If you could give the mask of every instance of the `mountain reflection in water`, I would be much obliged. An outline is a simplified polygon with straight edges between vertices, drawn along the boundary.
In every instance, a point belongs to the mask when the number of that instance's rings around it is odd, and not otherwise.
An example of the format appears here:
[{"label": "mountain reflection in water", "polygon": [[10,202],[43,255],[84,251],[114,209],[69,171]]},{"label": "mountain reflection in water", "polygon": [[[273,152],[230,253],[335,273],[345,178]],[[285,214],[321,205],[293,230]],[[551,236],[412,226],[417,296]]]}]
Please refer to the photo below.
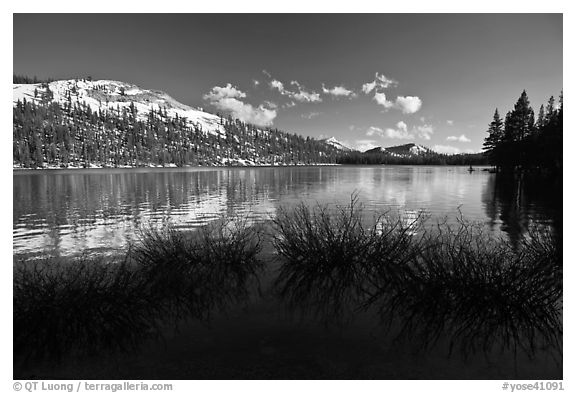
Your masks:
[{"label": "mountain reflection in water", "polygon": [[424,211],[433,218],[454,223],[459,212],[467,219],[484,223],[495,233],[505,232],[515,243],[529,225],[551,226],[559,232],[562,223],[561,203],[557,203],[562,186],[548,187],[549,179],[524,178],[517,181],[482,171],[468,172],[466,167],[343,166],[339,167],[229,168],[31,171],[13,172],[13,254],[48,253],[55,255],[71,255],[87,250],[96,253],[114,253],[124,249],[136,238],[135,233],[140,226],[152,224],[161,226],[168,222],[175,228],[190,229],[200,227],[225,215],[247,217],[255,223],[269,222],[279,206],[292,206],[302,201],[312,204],[346,204],[351,194],[356,192],[370,215],[394,210],[406,215]]},{"label": "mountain reflection in water", "polygon": [[[157,369],[159,378],[453,378],[532,378],[541,379],[562,378],[562,311],[561,210],[559,184],[531,177],[509,177],[478,171],[469,174],[465,167],[332,167],[328,168],[259,168],[151,171],[92,171],[14,174],[14,255],[20,258],[39,251],[74,257],[80,250],[125,252],[129,243],[137,242],[138,229],[144,226],[153,231],[169,222],[176,233],[183,229],[196,230],[225,216],[243,217],[248,228],[263,228],[262,251],[252,263],[233,266],[201,264],[185,272],[201,273],[193,288],[180,281],[181,271],[166,276],[174,285],[152,282],[167,295],[161,303],[177,316],[177,330],[169,323],[161,327],[166,335],[161,343],[139,341],[141,331],[145,337],[159,316],[154,310],[134,308],[134,319],[144,330],[132,329],[138,353],[117,355],[114,369],[104,368],[104,362],[91,358],[43,368],[59,376],[122,378],[142,378]],[[299,207],[326,208],[327,217],[308,228],[313,234],[325,221],[334,237],[331,242],[302,240],[305,246],[288,247],[294,254],[284,253],[278,243],[289,239],[274,223]],[[346,215],[338,219],[339,206],[348,206],[352,194],[363,207],[357,218],[366,230],[343,232],[347,224]],[[18,377],[30,377],[31,369],[21,368]],[[166,301],[179,298],[185,292],[191,302]],[[107,335],[111,345],[124,338]],[[58,287],[57,275],[51,283]]]}]

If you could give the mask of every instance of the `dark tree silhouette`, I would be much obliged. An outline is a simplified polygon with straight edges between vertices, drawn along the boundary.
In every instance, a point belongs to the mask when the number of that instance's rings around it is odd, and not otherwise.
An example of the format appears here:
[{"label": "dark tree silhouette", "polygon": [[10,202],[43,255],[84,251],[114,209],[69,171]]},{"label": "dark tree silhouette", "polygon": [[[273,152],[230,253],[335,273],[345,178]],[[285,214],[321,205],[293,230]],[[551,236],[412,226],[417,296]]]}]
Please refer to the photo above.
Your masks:
[{"label": "dark tree silhouette", "polygon": [[504,136],[504,124],[499,114],[498,109],[496,109],[492,121],[489,125],[488,131],[489,135],[486,137],[483,145],[483,149],[489,158],[491,162],[498,166],[501,164],[502,157],[498,157],[498,146],[503,142]]},{"label": "dark tree silhouette", "polygon": [[[524,90],[515,105],[513,110],[507,113],[504,123],[503,130],[501,120],[496,110],[493,120],[489,125],[488,134],[484,142],[485,153],[492,165],[496,166],[497,170],[533,170],[562,171],[562,120],[563,112],[562,103],[557,109],[554,104],[554,97],[550,98],[545,109],[541,106],[539,112],[537,122],[534,118],[534,112],[531,107],[526,91]],[[562,93],[559,100],[562,101]]]}]

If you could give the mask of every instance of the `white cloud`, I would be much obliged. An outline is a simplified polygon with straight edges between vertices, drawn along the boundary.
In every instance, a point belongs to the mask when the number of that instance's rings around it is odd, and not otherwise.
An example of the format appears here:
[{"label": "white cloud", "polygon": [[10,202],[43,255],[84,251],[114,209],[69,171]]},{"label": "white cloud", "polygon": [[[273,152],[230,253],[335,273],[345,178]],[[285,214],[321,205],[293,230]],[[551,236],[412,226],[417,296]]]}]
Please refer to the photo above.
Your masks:
[{"label": "white cloud", "polygon": [[311,112],[307,114],[302,114],[301,117],[307,119],[311,119],[320,115],[322,113],[318,112]]},{"label": "white cloud", "polygon": [[376,82],[374,81],[372,82],[366,83],[362,85],[362,90],[365,94],[369,94],[372,90],[374,90],[376,86]]},{"label": "white cloud", "polygon": [[289,96],[293,99],[300,102],[322,102],[320,94],[313,91],[306,91],[303,85],[301,85],[297,80],[292,80],[291,85],[298,87],[298,92],[286,91]]},{"label": "white cloud", "polygon": [[377,135],[381,137],[385,136],[384,135],[384,131],[381,129],[377,127],[371,126],[371,128],[370,126],[366,132],[367,137],[368,136],[372,136]]},{"label": "white cloud", "polygon": [[312,91],[313,92],[308,92],[304,90],[300,90],[300,91],[296,93],[292,92],[289,92],[289,96],[297,101],[302,102],[322,102],[322,99],[320,98],[320,94],[317,93]]},{"label": "white cloud", "polygon": [[376,72],[374,81],[365,83],[362,86],[362,90],[365,94],[369,94],[373,90],[385,89],[389,87],[398,85],[398,82],[394,80],[388,78],[384,75]]},{"label": "white cloud", "polygon": [[254,79],[253,82],[254,86],[259,86],[260,82],[259,80]]},{"label": "white cloud", "polygon": [[373,100],[375,100],[378,104],[383,106],[387,109],[394,107],[394,103],[390,101],[387,100],[385,93],[375,93]]},{"label": "white cloud", "polygon": [[322,102],[320,94],[313,91],[306,91],[302,85],[297,81],[294,80],[290,82],[290,84],[297,87],[299,91],[293,91],[286,89],[281,81],[274,79],[272,79],[269,83],[270,88],[279,92],[283,95],[287,96],[294,100],[301,102]]},{"label": "white cloud", "polygon": [[270,101],[265,101],[264,103],[266,107],[270,108],[271,109],[277,109],[278,107],[279,106],[275,103]]},{"label": "white cloud", "polygon": [[378,136],[382,138],[399,139],[413,139],[418,138],[427,140],[431,140],[431,136],[434,132],[434,127],[426,124],[413,127],[410,132],[407,125],[404,121],[399,121],[394,128],[387,128],[384,130],[374,126],[369,127],[365,134],[368,136]]},{"label": "white cloud", "polygon": [[452,120],[448,120],[446,121],[449,126],[453,126],[454,125],[454,121]]},{"label": "white cloud", "polygon": [[277,115],[275,104],[267,102],[267,105],[261,105],[257,107],[253,107],[252,105],[239,100],[239,98],[245,98],[246,94],[229,83],[224,87],[215,86],[209,93],[205,94],[203,98],[208,101],[217,108],[224,111],[230,112],[232,116],[245,122],[251,123],[260,126],[268,126],[272,124],[274,119]]},{"label": "white cloud", "polygon": [[227,98],[211,103],[216,107],[222,110],[231,112],[232,116],[246,122],[261,126],[268,126],[272,124],[274,119],[277,115],[277,111],[274,109],[269,109],[261,105],[256,108],[249,104],[243,102],[234,98]]},{"label": "white cloud", "polygon": [[399,109],[401,109],[403,113],[408,114],[414,113],[418,111],[422,106],[422,102],[420,98],[416,96],[398,96],[395,102],[395,106]]},{"label": "white cloud", "polygon": [[228,83],[225,87],[221,87],[217,86],[213,87],[210,93],[204,95],[204,99],[212,101],[217,101],[221,99],[228,98],[242,98],[246,97],[246,94],[235,87]]},{"label": "white cloud", "polygon": [[391,128],[387,128],[385,131],[385,136],[392,139],[413,139],[414,135],[408,132],[408,128],[405,122],[401,121],[396,124],[396,128],[395,129]]},{"label": "white cloud", "polygon": [[415,128],[415,132],[418,137],[422,139],[429,140],[431,139],[431,136],[434,132],[434,127],[430,125],[426,124],[418,126]]},{"label": "white cloud", "polygon": [[394,102],[388,100],[385,93],[381,92],[376,92],[373,98],[378,104],[383,106],[386,110],[392,108],[401,110],[404,114],[411,114],[416,112],[422,107],[422,102],[419,97],[405,96],[398,96]]},{"label": "white cloud", "polygon": [[272,77],[270,73],[266,70],[262,70],[262,73],[265,75],[270,78]]},{"label": "white cloud", "polygon": [[348,89],[343,86],[334,86],[332,89],[326,88],[324,84],[322,84],[323,93],[332,95],[337,97],[342,96],[354,98],[357,95],[352,91]]},{"label": "white cloud", "polygon": [[390,138],[391,139],[413,139],[413,135],[410,134],[404,131],[399,130],[395,129],[387,128],[386,131],[386,137]]},{"label": "white cloud", "polygon": [[375,75],[376,79],[379,83],[380,87],[385,88],[387,88],[391,86],[395,86],[398,85],[398,82],[392,79],[390,79],[386,77],[382,74],[380,76],[377,72]]},{"label": "white cloud", "polygon": [[269,82],[270,87],[277,90],[281,93],[284,94],[285,90],[284,89],[283,83],[275,79],[273,79],[273,80]]},{"label": "white cloud", "polygon": [[219,109],[230,112],[232,116],[246,122],[261,126],[270,126],[277,115],[277,110],[267,108],[262,105],[256,108],[249,104],[243,102],[234,98],[225,98],[211,103]]},{"label": "white cloud", "polygon": [[459,136],[449,136],[445,139],[448,141],[456,141],[466,143],[470,142],[472,141],[463,134]]}]

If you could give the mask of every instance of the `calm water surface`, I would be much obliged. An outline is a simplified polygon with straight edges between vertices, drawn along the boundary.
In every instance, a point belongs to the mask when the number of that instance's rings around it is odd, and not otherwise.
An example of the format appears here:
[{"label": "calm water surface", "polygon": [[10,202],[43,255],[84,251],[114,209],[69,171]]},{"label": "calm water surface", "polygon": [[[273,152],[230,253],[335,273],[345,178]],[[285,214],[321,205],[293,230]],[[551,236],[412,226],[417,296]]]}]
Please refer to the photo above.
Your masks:
[{"label": "calm water surface", "polygon": [[83,251],[104,252],[117,252],[137,238],[137,230],[143,225],[162,225],[168,222],[179,228],[194,228],[227,215],[248,216],[252,222],[265,222],[273,218],[279,206],[290,206],[301,202],[340,205],[348,204],[352,193],[357,192],[367,212],[376,213],[392,209],[409,218],[421,212],[429,213],[433,219],[446,219],[454,223],[459,210],[465,218],[485,223],[488,229],[497,234],[504,233],[515,241],[531,225],[538,224],[561,228],[561,204],[556,203],[550,187],[538,181],[515,178],[501,178],[480,169],[470,173],[467,167],[380,166],[372,167],[337,167],[229,168],[169,169],[18,171],[13,174],[13,251],[15,255],[48,252],[57,255],[72,255]]},{"label": "calm water surface", "polygon": [[[368,214],[392,210],[409,218],[426,211],[433,219],[445,219],[455,224],[459,210],[465,218],[483,223],[488,231],[516,242],[530,226],[551,226],[560,235],[562,220],[561,182],[521,176],[502,176],[479,170],[469,173],[466,167],[343,166],[335,167],[242,168],[29,171],[14,173],[13,250],[15,256],[48,252],[57,255],[72,255],[85,251],[115,253],[125,249],[136,237],[141,225],[163,225],[169,222],[180,228],[195,228],[226,215],[248,216],[251,222],[269,222],[280,206],[291,206],[300,203],[340,205],[349,204],[352,193],[357,193]],[[557,350],[537,344],[538,351],[534,357],[517,353],[503,343],[497,343],[489,353],[480,350],[465,355],[453,354],[449,329],[441,335],[436,345],[428,350],[421,349],[418,332],[404,340],[395,337],[400,321],[384,322],[375,310],[358,311],[354,305],[340,318],[328,324],[322,313],[290,308],[278,295],[274,282],[279,266],[277,261],[270,261],[260,275],[261,288],[255,289],[248,302],[230,303],[224,311],[212,310],[209,323],[191,318],[175,329],[168,327],[161,342],[143,343],[141,351],[98,356],[16,369],[14,378],[99,379],[277,379],[490,379],[562,379],[562,359]],[[310,298],[313,302],[315,292],[311,289]]]}]

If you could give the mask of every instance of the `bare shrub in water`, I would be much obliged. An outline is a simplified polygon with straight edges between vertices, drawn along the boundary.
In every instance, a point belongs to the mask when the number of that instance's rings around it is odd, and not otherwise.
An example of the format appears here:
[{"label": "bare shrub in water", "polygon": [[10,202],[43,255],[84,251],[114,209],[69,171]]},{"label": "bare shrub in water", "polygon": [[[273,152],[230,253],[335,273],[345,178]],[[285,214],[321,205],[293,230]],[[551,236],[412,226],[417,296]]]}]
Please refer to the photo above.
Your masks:
[{"label": "bare shrub in water", "polygon": [[[363,210],[354,194],[349,205],[336,207],[334,211],[325,206],[310,207],[302,203],[291,211],[281,207],[273,221],[276,232],[273,242],[282,262],[276,283],[280,296],[286,300],[291,307],[299,307],[319,314],[330,319],[338,319],[348,307],[356,308],[373,295],[374,291],[382,289],[382,282],[376,284],[375,280],[385,277],[384,281],[395,280],[398,267],[406,263],[409,257],[414,239],[412,235],[418,224],[418,218],[408,224],[400,219],[391,220],[386,216],[375,217],[368,225],[363,215]],[[375,270],[381,274],[374,275]]]},{"label": "bare shrub in water", "polygon": [[249,293],[247,287],[251,280],[256,281],[258,272],[262,267],[262,263],[257,256],[261,249],[261,235],[258,229],[247,226],[244,220],[226,220],[210,224],[195,231],[181,231],[168,226],[161,229],[147,228],[141,232],[139,243],[131,250],[131,256],[139,266],[153,296],[166,305],[175,315],[190,316],[204,319],[214,307],[222,307],[228,303],[245,299]]},{"label": "bare shrub in water", "polygon": [[247,227],[243,221],[226,220],[199,230],[191,236],[169,227],[159,230],[149,228],[143,231],[140,241],[127,254],[123,261],[106,262],[100,258],[77,257],[70,260],[47,259],[35,261],[16,261],[14,271],[14,355],[21,360],[56,359],[70,353],[94,354],[107,349],[135,349],[146,339],[160,336],[160,322],[185,317],[206,318],[214,307],[224,307],[228,302],[244,300],[248,294],[248,285],[262,265],[257,256],[260,249],[260,231]]},{"label": "bare shrub in water", "polygon": [[158,331],[155,317],[157,308],[145,294],[145,284],[137,272],[124,262],[106,264],[102,260],[83,256],[70,261],[47,259],[35,261],[19,261],[14,265],[13,298],[14,354],[28,359],[51,358],[59,358],[65,353],[75,350],[91,353],[110,348],[132,349],[138,346],[144,339],[156,336]]},{"label": "bare shrub in water", "polygon": [[544,232],[534,233],[526,236],[518,249],[513,249],[506,240],[487,236],[474,224],[461,220],[455,231],[446,225],[438,227],[436,231],[425,236],[422,247],[404,277],[402,284],[380,298],[380,310],[387,320],[399,316],[405,337],[412,341],[417,334],[423,346],[432,346],[441,338],[448,339],[451,348],[458,346],[464,354],[480,351],[488,352],[494,348],[520,350],[531,356],[541,346],[554,350],[561,350],[562,328],[561,314],[562,286],[561,270],[557,261],[558,255],[553,238]]},{"label": "bare shrub in water", "polygon": [[562,330],[561,312],[562,292],[561,250],[552,234],[544,230],[531,230],[516,249],[505,239],[483,233],[482,225],[468,222],[461,217],[455,227],[443,222],[423,233],[421,219],[408,222],[388,214],[377,217],[368,225],[362,215],[362,209],[353,195],[350,205],[331,210],[324,206],[307,207],[303,203],[292,210],[280,209],[274,220],[275,231],[274,244],[282,263],[276,284],[280,295],[293,307],[299,307],[328,319],[337,320],[347,311],[356,311],[373,307],[379,311],[386,326],[400,325],[400,337],[412,341],[417,338],[424,347],[431,347],[441,339],[448,340],[451,348],[458,347],[465,354],[480,350],[488,352],[494,348],[520,350],[531,356],[540,345],[553,350],[561,350]]}]

